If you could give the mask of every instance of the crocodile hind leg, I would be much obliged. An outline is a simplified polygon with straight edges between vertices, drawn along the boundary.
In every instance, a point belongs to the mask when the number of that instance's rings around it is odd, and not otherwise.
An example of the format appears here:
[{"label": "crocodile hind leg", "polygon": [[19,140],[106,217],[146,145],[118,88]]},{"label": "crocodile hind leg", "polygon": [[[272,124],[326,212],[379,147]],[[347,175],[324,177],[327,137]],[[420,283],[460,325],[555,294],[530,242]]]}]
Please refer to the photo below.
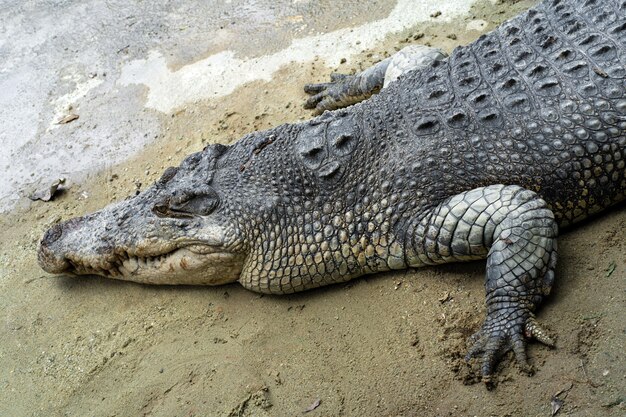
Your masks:
[{"label": "crocodile hind leg", "polygon": [[530,372],[525,349],[525,338],[534,338],[551,347],[554,343],[535,319],[533,312],[544,296],[548,295],[553,282],[557,256],[557,225],[552,212],[536,193],[517,186],[495,185],[476,189],[453,196],[421,218],[409,232],[406,244],[407,262],[410,266],[419,266],[466,260],[487,258],[486,279],[486,298],[487,316],[481,328],[470,339],[470,348],[466,358],[480,357],[483,380],[489,384],[493,373],[501,355],[512,349],[522,370]]},{"label": "crocodile hind leg", "polygon": [[308,84],[304,86],[305,93],[312,95],[303,106],[308,109],[313,109],[319,114],[326,110],[332,110],[349,106],[364,100],[379,92],[384,87],[404,73],[414,69],[426,67],[436,60],[444,59],[447,55],[439,49],[420,45],[412,45],[404,48],[390,57],[355,75],[349,75],[332,73],[330,83]]}]

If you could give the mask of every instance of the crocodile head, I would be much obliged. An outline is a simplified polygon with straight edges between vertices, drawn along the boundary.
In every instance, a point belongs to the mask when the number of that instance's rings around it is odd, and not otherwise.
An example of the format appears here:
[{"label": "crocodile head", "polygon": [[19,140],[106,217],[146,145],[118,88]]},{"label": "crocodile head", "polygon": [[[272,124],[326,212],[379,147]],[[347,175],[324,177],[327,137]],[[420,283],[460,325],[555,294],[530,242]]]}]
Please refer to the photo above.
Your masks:
[{"label": "crocodile head", "polygon": [[245,257],[237,230],[238,226],[223,208],[224,195],[214,183],[219,158],[230,148],[220,145],[213,145],[186,158],[178,168],[170,167],[154,185],[135,197],[110,206],[98,212],[57,224],[45,233],[40,243],[38,257],[40,266],[48,272],[56,274],[89,274],[152,284],[199,284],[216,285],[237,280],[242,269]]}]

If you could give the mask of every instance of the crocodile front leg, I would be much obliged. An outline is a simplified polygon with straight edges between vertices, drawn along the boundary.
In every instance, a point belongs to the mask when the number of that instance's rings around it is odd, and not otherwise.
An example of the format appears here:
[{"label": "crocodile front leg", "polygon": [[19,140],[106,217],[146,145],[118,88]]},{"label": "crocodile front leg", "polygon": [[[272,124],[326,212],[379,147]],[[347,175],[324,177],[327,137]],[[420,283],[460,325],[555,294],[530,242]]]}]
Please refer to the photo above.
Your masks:
[{"label": "crocodile front leg", "polygon": [[354,75],[339,74],[335,73],[331,74],[329,83],[309,84],[304,86],[305,93],[312,95],[303,106],[308,109],[313,109],[318,115],[326,110],[332,110],[349,106],[367,99],[381,90],[406,72],[416,69],[426,67],[436,60],[444,59],[448,56],[440,49],[419,45],[409,45],[388,58]]},{"label": "crocodile front leg", "polygon": [[410,266],[420,266],[487,257],[486,286],[487,317],[480,330],[470,338],[471,346],[465,360],[480,356],[483,380],[489,384],[496,365],[501,355],[512,349],[523,371],[530,372],[525,350],[525,337],[534,338],[551,347],[554,343],[534,318],[533,312],[544,296],[548,295],[553,282],[557,256],[557,226],[552,212],[536,193],[517,186],[495,185],[476,189],[453,196],[431,211],[414,224],[406,242],[407,260]]}]

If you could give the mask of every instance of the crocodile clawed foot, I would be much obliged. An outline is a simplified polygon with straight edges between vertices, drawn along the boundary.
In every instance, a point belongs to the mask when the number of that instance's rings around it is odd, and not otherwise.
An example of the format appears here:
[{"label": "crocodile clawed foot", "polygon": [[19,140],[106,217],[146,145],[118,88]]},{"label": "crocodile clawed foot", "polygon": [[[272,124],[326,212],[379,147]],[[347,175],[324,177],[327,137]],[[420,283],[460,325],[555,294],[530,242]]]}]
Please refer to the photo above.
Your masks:
[{"label": "crocodile clawed foot", "polygon": [[481,362],[481,368],[482,380],[490,390],[495,386],[493,378],[495,369],[501,357],[507,352],[512,350],[519,367],[524,373],[531,375],[535,372],[534,367],[529,364],[526,352],[526,338],[533,338],[550,347],[554,347],[554,341],[539,324],[533,315],[528,311],[520,308],[515,310],[500,310],[489,315],[481,329],[469,338],[468,344],[471,346],[464,360],[468,361],[473,358],[479,358]]},{"label": "crocodile clawed foot", "polygon": [[337,73],[332,73],[330,76],[331,81],[326,83],[306,84],[304,88],[305,93],[311,95],[304,104],[304,108],[314,110],[316,114],[320,114],[326,110],[332,110],[348,106],[359,100],[350,99],[349,95],[350,89],[346,82],[355,76]]}]

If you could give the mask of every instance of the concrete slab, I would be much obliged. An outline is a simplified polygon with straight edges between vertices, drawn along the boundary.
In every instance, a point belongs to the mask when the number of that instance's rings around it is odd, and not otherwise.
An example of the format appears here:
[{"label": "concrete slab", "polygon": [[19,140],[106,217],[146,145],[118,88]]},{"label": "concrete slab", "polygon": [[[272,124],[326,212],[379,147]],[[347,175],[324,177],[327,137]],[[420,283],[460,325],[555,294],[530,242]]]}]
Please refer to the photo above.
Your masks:
[{"label": "concrete slab", "polygon": [[104,169],[131,157],[160,135],[164,116],[188,104],[229,94],[244,83],[260,79],[268,80],[286,63],[308,61],[317,56],[331,64],[372,47],[387,35],[428,20],[435,11],[441,12],[438,21],[446,21],[468,12],[474,0],[413,1],[379,2],[374,0],[342,2],[339,8],[330,0],[193,2],[177,1],[144,3],[139,1],[39,1],[7,3],[0,11],[0,59],[3,63],[0,73],[0,141],[4,150],[0,154],[0,212],[10,209],[34,189],[62,177],[79,183],[87,172]]}]

